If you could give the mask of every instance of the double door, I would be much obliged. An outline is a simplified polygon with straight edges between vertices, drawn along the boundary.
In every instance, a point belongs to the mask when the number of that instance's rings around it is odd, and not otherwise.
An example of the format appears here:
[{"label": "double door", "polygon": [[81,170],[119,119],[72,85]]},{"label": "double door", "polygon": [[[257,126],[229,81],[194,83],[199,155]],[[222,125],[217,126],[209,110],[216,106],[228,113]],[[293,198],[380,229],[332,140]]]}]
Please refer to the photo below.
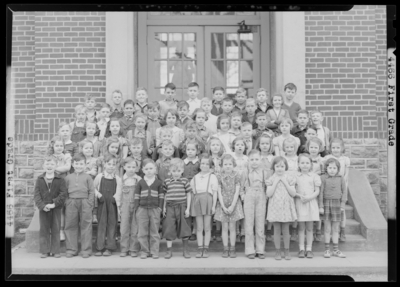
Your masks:
[{"label": "double door", "polygon": [[147,43],[148,47],[147,60],[147,85],[150,101],[158,101],[163,99],[164,87],[168,83],[173,82],[176,87],[176,100],[187,100],[187,87],[190,82],[197,82],[200,87],[200,98],[204,96],[212,98],[212,87],[221,86],[226,90],[228,95],[234,95],[238,87],[244,87],[249,95],[253,95],[256,89],[260,87],[260,35],[255,28],[255,32],[242,34],[237,33],[238,26],[149,26],[147,32]]}]

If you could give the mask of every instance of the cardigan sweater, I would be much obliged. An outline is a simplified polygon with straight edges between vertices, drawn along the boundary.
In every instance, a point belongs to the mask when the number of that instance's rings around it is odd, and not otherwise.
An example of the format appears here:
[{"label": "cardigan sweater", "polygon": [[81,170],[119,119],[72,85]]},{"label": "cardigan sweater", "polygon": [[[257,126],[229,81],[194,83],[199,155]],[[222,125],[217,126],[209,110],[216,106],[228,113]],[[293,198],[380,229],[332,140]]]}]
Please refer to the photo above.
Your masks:
[{"label": "cardigan sweater", "polygon": [[67,196],[67,189],[66,184],[64,179],[55,173],[50,189],[47,184],[45,178],[46,173],[42,173],[44,174],[39,175],[36,182],[35,186],[34,195],[34,199],[35,203],[39,210],[43,210],[44,207],[48,204],[55,204],[55,208],[61,208],[64,204],[65,200]]},{"label": "cardigan sweater", "polygon": [[139,206],[143,208],[158,208],[163,209],[164,199],[163,184],[159,179],[155,178],[154,182],[149,186],[147,184],[145,180],[141,179],[137,184],[135,188],[135,192],[134,209],[136,210]]}]

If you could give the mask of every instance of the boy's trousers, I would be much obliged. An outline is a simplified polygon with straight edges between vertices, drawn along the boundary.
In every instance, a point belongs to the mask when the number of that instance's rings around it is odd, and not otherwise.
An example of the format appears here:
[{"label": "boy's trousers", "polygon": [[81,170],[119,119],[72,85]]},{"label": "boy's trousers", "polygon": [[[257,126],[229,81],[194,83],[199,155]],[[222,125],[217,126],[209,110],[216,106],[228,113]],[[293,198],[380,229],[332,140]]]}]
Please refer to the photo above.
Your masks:
[{"label": "boy's trousers", "polygon": [[121,221],[120,225],[121,235],[121,239],[120,246],[121,252],[136,251],[137,253],[140,249],[140,244],[138,240],[138,226],[136,216],[134,212],[133,213],[133,208],[134,204],[127,202],[123,202],[121,206]]},{"label": "boy's trousers", "polygon": [[40,253],[45,253],[60,254],[60,237],[61,215],[61,208],[54,208],[47,212],[41,210],[39,211],[40,229]]},{"label": "boy's trousers", "polygon": [[116,203],[114,202],[113,197],[107,197],[103,195],[103,201],[99,200],[98,205],[97,214],[98,220],[96,245],[96,249],[100,251],[104,249],[113,250],[117,249],[115,237],[117,225],[118,215]]},{"label": "boy's trousers", "polygon": [[[246,192],[245,197],[244,203],[245,225],[245,254],[247,255],[256,253],[260,254],[264,254],[265,245],[264,226],[265,222],[266,204],[266,195],[264,190],[259,188],[251,188]],[[255,245],[254,242],[254,234],[253,229],[255,225]]]},{"label": "boy's trousers", "polygon": [[160,237],[159,233],[160,217],[160,211],[156,208],[144,208],[139,206],[136,213],[136,217],[138,224],[139,229],[138,232],[138,239],[140,243],[141,251],[144,253],[149,253],[153,255],[159,255],[159,249]]},{"label": "boy's trousers", "polygon": [[85,198],[70,198],[66,200],[65,223],[65,229],[66,243],[67,253],[78,255],[78,229],[80,225],[81,243],[81,248],[82,254],[86,254],[91,255],[92,251],[92,208],[89,203],[89,199]]}]

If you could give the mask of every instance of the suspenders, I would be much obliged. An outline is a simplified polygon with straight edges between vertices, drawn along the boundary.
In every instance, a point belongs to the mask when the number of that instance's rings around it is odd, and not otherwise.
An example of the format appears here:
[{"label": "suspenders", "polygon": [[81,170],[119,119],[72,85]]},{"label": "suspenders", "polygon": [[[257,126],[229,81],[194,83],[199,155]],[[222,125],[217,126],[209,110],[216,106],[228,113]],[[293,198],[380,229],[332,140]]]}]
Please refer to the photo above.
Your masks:
[{"label": "suspenders", "polygon": [[[196,187],[196,180],[195,178],[197,177],[192,178],[194,179],[194,187],[193,191],[195,191],[192,193],[197,194]],[[211,176],[211,173],[208,178],[206,192],[208,192],[209,184]]]}]

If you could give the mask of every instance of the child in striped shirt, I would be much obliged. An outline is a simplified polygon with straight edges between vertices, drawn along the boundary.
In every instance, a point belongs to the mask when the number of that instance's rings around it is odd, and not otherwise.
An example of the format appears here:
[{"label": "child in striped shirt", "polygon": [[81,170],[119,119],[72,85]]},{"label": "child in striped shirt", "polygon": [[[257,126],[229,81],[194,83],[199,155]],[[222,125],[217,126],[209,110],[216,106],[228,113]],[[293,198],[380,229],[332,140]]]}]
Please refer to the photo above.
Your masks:
[{"label": "child in striped shirt", "polygon": [[163,216],[165,219],[163,222],[163,238],[166,238],[167,242],[167,251],[165,255],[166,260],[172,258],[172,241],[178,238],[182,238],[183,246],[183,256],[186,258],[190,258],[191,256],[188,250],[188,240],[191,234],[190,210],[191,194],[192,189],[189,180],[181,177],[184,170],[184,162],[178,158],[172,158],[169,169],[172,176],[164,180],[163,189],[165,196],[163,211]]}]

